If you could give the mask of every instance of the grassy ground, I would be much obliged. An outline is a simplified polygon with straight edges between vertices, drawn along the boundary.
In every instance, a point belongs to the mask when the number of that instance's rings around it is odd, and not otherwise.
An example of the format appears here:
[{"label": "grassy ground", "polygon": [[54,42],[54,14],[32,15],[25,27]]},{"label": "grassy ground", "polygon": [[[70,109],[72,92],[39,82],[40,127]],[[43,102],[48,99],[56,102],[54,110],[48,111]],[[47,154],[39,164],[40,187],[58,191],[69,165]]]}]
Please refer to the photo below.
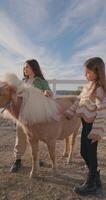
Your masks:
[{"label": "grassy ground", "polygon": [[11,165],[13,161],[13,150],[15,139],[15,126],[11,122],[7,122],[1,121],[0,134],[0,200],[81,200],[85,199],[98,200],[106,200],[106,140],[101,141],[98,150],[98,155],[99,165],[101,169],[101,176],[103,184],[103,189],[98,193],[94,196],[90,196],[84,197],[79,196],[73,192],[73,187],[80,184],[84,179],[86,175],[87,171],[81,158],[79,152],[79,138],[78,136],[75,149],[75,153],[73,159],[72,164],[68,165],[66,158],[62,158],[62,154],[64,147],[64,141],[58,141],[57,144],[56,149],[57,167],[57,171],[56,175],[53,175],[51,167],[51,163],[49,157],[46,145],[41,142],[40,145],[40,159],[44,160],[45,164],[45,167],[41,167],[38,177],[33,179],[34,180],[29,180],[29,175],[31,167],[30,149],[28,145],[25,155],[23,159],[23,166],[19,173],[15,174],[11,174],[9,170]]}]

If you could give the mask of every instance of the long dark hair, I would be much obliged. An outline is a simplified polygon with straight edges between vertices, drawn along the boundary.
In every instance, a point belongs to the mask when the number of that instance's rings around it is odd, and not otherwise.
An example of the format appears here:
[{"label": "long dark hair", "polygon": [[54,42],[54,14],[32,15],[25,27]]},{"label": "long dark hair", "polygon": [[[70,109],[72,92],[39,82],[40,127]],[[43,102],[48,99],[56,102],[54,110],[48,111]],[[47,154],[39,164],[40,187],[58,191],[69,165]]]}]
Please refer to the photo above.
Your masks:
[{"label": "long dark hair", "polygon": [[88,68],[89,70],[93,71],[96,75],[95,85],[95,89],[93,90],[96,90],[98,86],[101,86],[103,89],[105,93],[106,91],[106,81],[105,68],[105,64],[103,60],[101,59],[103,58],[98,57],[94,57],[89,59],[85,62],[84,66]]},{"label": "long dark hair", "polygon": [[[40,66],[37,60],[33,59],[29,59],[31,60],[28,60],[24,63],[26,63],[30,66],[32,70],[35,75],[36,76],[40,77],[40,78],[45,80],[45,79],[40,68]],[[25,76],[25,74],[24,73],[24,77],[27,78],[29,77]]]}]

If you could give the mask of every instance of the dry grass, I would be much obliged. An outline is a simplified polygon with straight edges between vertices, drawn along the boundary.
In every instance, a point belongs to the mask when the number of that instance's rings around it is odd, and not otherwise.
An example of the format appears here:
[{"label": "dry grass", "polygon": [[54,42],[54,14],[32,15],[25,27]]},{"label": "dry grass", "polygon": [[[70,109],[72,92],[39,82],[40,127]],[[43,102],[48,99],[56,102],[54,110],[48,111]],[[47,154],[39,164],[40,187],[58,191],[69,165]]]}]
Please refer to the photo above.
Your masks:
[{"label": "dry grass", "polygon": [[46,145],[44,143],[40,143],[40,159],[44,160],[45,164],[45,167],[40,168],[40,173],[37,178],[33,179],[34,180],[29,180],[29,174],[31,167],[30,148],[28,147],[24,156],[23,161],[23,167],[18,174],[11,174],[9,171],[11,165],[13,161],[13,150],[15,138],[15,128],[11,122],[1,121],[0,134],[0,200],[79,200],[83,199],[100,200],[106,200],[106,141],[101,141],[98,151],[98,155],[99,165],[101,169],[101,174],[103,185],[103,189],[95,196],[81,197],[74,193],[72,189],[76,185],[82,182],[87,172],[84,165],[83,161],[80,156],[79,151],[79,138],[77,138],[75,153],[72,164],[68,165],[66,158],[62,158],[62,154],[64,146],[64,141],[58,141],[56,147],[57,167],[57,171],[56,175],[53,175],[50,165],[50,161]]}]

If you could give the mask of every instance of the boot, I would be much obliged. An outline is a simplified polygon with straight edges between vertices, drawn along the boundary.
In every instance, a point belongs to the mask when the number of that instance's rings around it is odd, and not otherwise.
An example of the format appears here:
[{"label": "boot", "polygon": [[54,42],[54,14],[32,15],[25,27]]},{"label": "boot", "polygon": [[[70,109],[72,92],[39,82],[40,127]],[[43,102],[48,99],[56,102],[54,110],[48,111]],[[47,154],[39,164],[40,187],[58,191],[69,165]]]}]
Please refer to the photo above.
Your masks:
[{"label": "boot", "polygon": [[21,163],[21,159],[17,159],[13,164],[11,167],[10,172],[14,173],[17,172],[18,172],[22,165]]},{"label": "boot", "polygon": [[100,177],[100,171],[101,170],[97,171],[95,178],[95,180],[97,188],[101,188],[102,186],[101,180]]},{"label": "boot", "polygon": [[94,194],[96,193],[97,189],[95,178],[96,177],[89,176],[89,178],[87,182],[84,182],[86,183],[78,187],[75,187],[74,190],[75,192],[81,195],[85,195]]},{"label": "boot", "polygon": [[80,186],[79,187],[83,189],[86,188],[89,182],[90,173],[88,173],[87,178],[84,183]]}]

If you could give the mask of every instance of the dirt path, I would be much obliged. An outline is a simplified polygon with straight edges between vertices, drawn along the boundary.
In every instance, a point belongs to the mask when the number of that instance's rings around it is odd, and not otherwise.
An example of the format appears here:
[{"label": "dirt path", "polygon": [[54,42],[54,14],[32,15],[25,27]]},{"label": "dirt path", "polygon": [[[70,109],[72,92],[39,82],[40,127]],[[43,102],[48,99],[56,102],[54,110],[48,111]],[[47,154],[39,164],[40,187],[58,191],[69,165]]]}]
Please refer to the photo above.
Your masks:
[{"label": "dirt path", "polygon": [[87,171],[81,158],[79,152],[79,136],[77,139],[75,153],[72,164],[68,165],[66,158],[62,158],[62,154],[64,146],[64,141],[58,141],[56,147],[57,167],[57,171],[55,175],[53,175],[47,149],[46,145],[44,143],[40,143],[40,159],[44,160],[45,164],[45,167],[40,168],[40,173],[37,178],[33,179],[34,180],[29,180],[29,174],[31,167],[30,149],[28,145],[27,150],[23,159],[23,166],[19,173],[15,174],[11,174],[9,171],[11,165],[13,161],[13,150],[15,138],[15,125],[14,127],[10,120],[9,122],[6,121],[1,123],[0,132],[0,200],[81,200],[85,199],[98,200],[106,200],[106,140],[101,141],[99,147],[98,151],[99,165],[101,169],[101,174],[103,185],[103,190],[98,193],[95,197],[93,196],[83,197],[79,196],[73,192],[73,186],[77,185],[83,181],[86,175]]}]

